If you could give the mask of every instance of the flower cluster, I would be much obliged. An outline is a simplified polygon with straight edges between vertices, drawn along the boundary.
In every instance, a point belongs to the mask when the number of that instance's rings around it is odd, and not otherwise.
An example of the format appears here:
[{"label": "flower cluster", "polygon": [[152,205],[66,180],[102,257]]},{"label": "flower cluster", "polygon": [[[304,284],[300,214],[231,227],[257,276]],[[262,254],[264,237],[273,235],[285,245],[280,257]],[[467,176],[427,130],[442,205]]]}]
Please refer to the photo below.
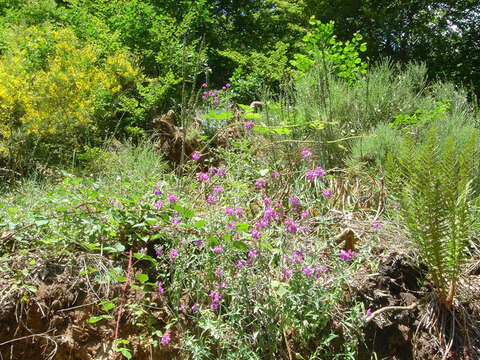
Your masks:
[{"label": "flower cluster", "polygon": [[212,301],[211,308],[215,310],[218,309],[220,300],[221,300],[221,295],[220,291],[216,290],[211,290],[209,294],[209,298],[210,297]]},{"label": "flower cluster", "polygon": [[[210,91],[206,90],[202,92],[202,100],[206,102],[210,102],[214,104],[217,104],[225,101],[225,98],[222,98],[222,95],[231,87],[231,83],[226,83],[221,89],[214,90],[210,90]],[[207,87],[207,83],[203,83],[201,87],[206,88]]]},{"label": "flower cluster", "polygon": [[349,260],[357,257],[359,255],[355,252],[351,250],[353,249],[348,249],[348,251],[346,251],[342,249],[339,253],[338,255],[341,259],[345,260]]},{"label": "flower cluster", "polygon": [[314,180],[317,178],[319,178],[321,180],[323,180],[325,175],[326,175],[326,171],[324,169],[320,168],[316,168],[312,170],[307,170],[305,174],[305,179],[308,180]]}]

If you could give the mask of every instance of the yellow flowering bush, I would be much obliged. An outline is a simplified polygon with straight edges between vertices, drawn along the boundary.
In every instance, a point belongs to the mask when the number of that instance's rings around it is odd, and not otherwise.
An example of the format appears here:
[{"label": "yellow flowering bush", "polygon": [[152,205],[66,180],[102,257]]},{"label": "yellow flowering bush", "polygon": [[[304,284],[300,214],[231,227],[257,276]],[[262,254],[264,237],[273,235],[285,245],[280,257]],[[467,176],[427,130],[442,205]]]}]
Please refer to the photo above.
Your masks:
[{"label": "yellow flowering bush", "polygon": [[0,57],[0,160],[9,158],[12,162],[12,154],[21,151],[38,151],[47,144],[62,154],[64,148],[74,149],[82,147],[86,139],[97,131],[96,108],[108,99],[112,102],[120,97],[128,88],[132,87],[140,76],[140,72],[129,59],[127,53],[119,50],[111,54],[103,54],[99,48],[90,44],[82,44],[69,28],[54,28],[49,24],[25,28],[15,28],[9,31],[7,51]]}]

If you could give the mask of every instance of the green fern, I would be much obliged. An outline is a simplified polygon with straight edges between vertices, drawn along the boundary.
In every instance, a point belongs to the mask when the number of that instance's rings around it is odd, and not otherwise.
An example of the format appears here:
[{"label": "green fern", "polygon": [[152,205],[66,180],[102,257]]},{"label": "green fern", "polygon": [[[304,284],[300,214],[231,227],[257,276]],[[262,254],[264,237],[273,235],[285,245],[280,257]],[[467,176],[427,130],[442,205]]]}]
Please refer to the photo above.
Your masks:
[{"label": "green fern", "polygon": [[457,281],[468,255],[467,249],[468,233],[472,224],[472,197],[471,184],[475,167],[476,134],[473,133],[464,148],[459,152],[450,138],[440,144],[432,128],[427,135],[423,144],[416,144],[412,138],[405,139],[399,152],[395,157],[389,154],[386,163],[388,188],[393,198],[400,203],[402,217],[421,255],[427,266],[440,301],[445,307],[451,307]]}]

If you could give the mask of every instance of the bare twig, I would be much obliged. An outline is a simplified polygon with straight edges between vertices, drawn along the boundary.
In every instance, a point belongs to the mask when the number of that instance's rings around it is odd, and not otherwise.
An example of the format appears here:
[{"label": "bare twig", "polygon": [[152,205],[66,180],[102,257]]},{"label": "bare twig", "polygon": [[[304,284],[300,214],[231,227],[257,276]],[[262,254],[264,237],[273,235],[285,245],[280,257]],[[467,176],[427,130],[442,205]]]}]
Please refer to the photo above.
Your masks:
[{"label": "bare twig", "polygon": [[[117,317],[115,332],[113,347],[114,351],[116,348],[116,342],[117,342],[120,323],[121,316],[123,311],[123,306],[125,301],[127,288],[129,284],[130,275],[132,266],[132,261],[133,253],[132,249],[130,249],[129,254],[129,260],[126,279],[125,283],[122,290],[122,297],[120,301],[120,304]],[[116,358],[115,357],[115,352],[112,352],[112,359]]]},{"label": "bare twig", "polygon": [[7,341],[2,343],[0,343],[0,346],[2,346],[15,342],[23,340],[34,337],[46,337],[49,332],[53,331],[53,329],[50,330],[42,333],[29,335],[13,339]]},{"label": "bare twig", "polygon": [[73,310],[80,308],[86,307],[88,306],[97,304],[99,301],[99,300],[88,303],[80,305],[67,308],[57,310],[57,312],[65,312]]},{"label": "bare twig", "polygon": [[397,311],[408,310],[412,310],[417,307],[417,303],[414,303],[408,306],[387,306],[379,309],[375,311],[365,319],[366,324],[367,323],[374,319],[377,316],[384,312],[389,311]]}]

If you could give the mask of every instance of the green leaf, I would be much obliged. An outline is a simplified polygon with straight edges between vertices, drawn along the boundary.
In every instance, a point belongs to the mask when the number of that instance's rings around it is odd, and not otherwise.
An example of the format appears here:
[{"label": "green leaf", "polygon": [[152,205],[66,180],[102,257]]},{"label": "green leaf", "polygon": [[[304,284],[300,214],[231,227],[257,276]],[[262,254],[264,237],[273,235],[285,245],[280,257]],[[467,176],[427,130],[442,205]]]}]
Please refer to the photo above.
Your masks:
[{"label": "green leaf", "polygon": [[35,225],[38,226],[42,226],[46,225],[51,221],[47,219],[43,219],[41,220],[35,220]]},{"label": "green leaf", "polygon": [[205,220],[199,220],[194,223],[195,228],[200,229],[201,229],[205,226],[206,222]]},{"label": "green leaf", "polygon": [[101,308],[104,311],[108,311],[114,308],[114,304],[110,302],[105,303]]},{"label": "green leaf", "polygon": [[258,113],[247,113],[242,116],[246,119],[251,120],[260,119],[262,116],[262,114]]},{"label": "green leaf", "polygon": [[144,273],[137,275],[137,279],[142,283],[143,283],[147,282],[149,278],[147,274],[142,274]]},{"label": "green leaf", "polygon": [[238,231],[242,231],[244,232],[248,231],[249,225],[250,224],[244,223],[237,224],[239,223],[235,224],[237,225],[237,229]]},{"label": "green leaf", "polygon": [[130,359],[132,358],[132,355],[129,349],[125,348],[115,348],[115,351],[120,352],[125,358]]},{"label": "green leaf", "polygon": [[92,324],[97,322],[103,319],[110,319],[113,317],[109,315],[101,315],[99,316],[93,316],[89,318],[88,322]]},{"label": "green leaf", "polygon": [[271,244],[267,242],[264,242],[260,241],[259,243],[259,247],[262,249],[269,250],[269,251],[273,251],[273,248]]},{"label": "green leaf", "polygon": [[242,251],[246,251],[248,248],[246,244],[244,242],[240,241],[235,241],[232,243],[232,247],[238,250]]},{"label": "green leaf", "polygon": [[220,242],[218,238],[214,237],[209,237],[208,236],[207,241],[211,246],[216,246],[220,244]]}]

